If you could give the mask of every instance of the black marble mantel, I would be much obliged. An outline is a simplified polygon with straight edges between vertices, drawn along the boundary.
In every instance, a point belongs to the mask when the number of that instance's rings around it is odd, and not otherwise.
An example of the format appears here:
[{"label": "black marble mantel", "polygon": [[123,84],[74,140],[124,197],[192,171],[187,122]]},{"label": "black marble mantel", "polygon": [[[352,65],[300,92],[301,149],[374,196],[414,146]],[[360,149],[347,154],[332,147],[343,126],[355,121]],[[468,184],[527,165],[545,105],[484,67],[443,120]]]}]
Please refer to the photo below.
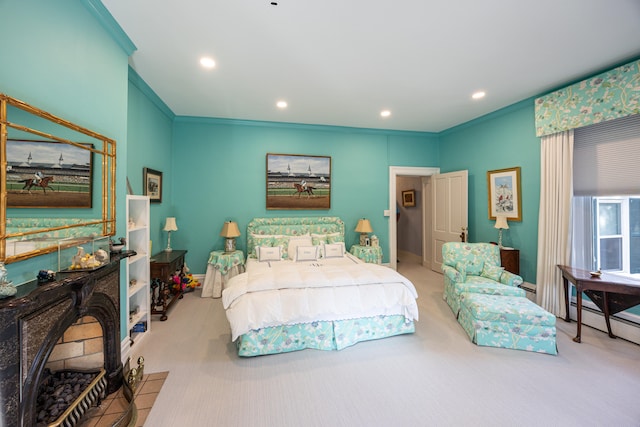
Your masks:
[{"label": "black marble mantel", "polygon": [[68,327],[84,316],[94,316],[103,327],[104,351],[104,365],[108,382],[107,393],[115,392],[122,385],[123,373],[120,345],[120,261],[134,253],[126,252],[119,254],[112,254],[110,263],[93,271],[57,274],[55,281],[42,284],[35,281],[19,286],[15,296],[0,300],[0,407],[5,408],[0,414],[0,426],[35,426],[35,412],[38,389],[46,362],[57,341]]}]

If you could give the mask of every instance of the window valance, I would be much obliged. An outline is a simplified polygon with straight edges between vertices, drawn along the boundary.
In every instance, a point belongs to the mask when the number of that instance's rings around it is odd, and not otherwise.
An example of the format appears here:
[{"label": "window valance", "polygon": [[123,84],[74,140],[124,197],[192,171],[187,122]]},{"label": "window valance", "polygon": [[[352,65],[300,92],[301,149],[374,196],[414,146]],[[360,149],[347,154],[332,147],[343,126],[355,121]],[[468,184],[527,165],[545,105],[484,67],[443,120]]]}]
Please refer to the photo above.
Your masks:
[{"label": "window valance", "polygon": [[640,60],[637,60],[556,91],[535,100],[535,119],[537,136],[543,136],[627,116],[640,113]]}]

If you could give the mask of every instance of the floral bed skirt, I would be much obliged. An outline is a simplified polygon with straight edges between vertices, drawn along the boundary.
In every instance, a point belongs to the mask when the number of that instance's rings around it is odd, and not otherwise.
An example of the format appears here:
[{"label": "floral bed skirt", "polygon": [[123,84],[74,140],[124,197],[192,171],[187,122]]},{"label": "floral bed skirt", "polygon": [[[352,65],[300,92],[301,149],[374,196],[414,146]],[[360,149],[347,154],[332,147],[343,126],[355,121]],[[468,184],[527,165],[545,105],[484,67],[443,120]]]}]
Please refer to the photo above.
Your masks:
[{"label": "floral bed skirt", "polygon": [[415,329],[414,322],[401,315],[393,315],[335,321],[321,321],[291,325],[284,325],[253,330],[239,337],[236,342],[239,355],[246,357],[295,351],[310,348],[322,350],[339,350],[362,341],[384,338],[401,334],[413,333]]}]

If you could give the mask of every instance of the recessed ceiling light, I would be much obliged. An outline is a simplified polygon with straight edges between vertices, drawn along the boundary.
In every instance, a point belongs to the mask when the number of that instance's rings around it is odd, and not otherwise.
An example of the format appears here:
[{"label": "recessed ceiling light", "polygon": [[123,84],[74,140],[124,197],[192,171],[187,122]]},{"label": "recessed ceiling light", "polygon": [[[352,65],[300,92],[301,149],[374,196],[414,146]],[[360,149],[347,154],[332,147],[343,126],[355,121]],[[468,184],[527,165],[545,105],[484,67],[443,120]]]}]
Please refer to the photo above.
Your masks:
[{"label": "recessed ceiling light", "polygon": [[203,57],[200,59],[200,63],[203,67],[208,68],[214,68],[216,64],[215,65],[215,61],[212,58],[208,57]]},{"label": "recessed ceiling light", "polygon": [[486,94],[484,91],[480,91],[473,93],[472,98],[475,99],[479,99],[483,98]]},{"label": "recessed ceiling light", "polygon": [[287,107],[288,105],[286,101],[281,100],[276,103],[277,107],[283,109]]},{"label": "recessed ceiling light", "polygon": [[380,112],[380,116],[383,117],[389,117],[391,115],[391,111],[389,110],[384,110]]}]

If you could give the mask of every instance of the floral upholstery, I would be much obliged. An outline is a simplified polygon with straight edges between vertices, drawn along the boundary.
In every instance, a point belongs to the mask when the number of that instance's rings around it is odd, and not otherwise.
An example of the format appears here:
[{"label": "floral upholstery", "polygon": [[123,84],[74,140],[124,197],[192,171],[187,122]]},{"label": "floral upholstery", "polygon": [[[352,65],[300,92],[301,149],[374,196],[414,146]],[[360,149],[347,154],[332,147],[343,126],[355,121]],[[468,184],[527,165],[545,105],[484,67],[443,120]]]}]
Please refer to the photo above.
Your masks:
[{"label": "floral upholstery", "polygon": [[254,330],[240,336],[236,342],[238,349],[238,354],[245,357],[288,352],[310,348],[322,350],[339,350],[363,341],[378,339],[403,334],[413,333],[415,329],[414,322],[401,315],[390,315],[331,321],[317,321],[292,325],[283,325]]},{"label": "floral upholstery", "polygon": [[526,298],[510,296],[500,296],[475,293],[464,293],[462,300],[458,321],[474,343],[478,345],[516,349],[557,355],[556,338],[556,317]]},{"label": "floral upholstery", "polygon": [[292,236],[312,235],[318,244],[325,243],[329,243],[344,242],[344,223],[339,217],[279,217],[277,218],[255,218],[247,225],[247,253],[249,258],[255,258],[255,246],[263,244],[269,246],[280,245],[286,253],[288,238]]},{"label": "floral upholstery", "polygon": [[[517,286],[523,283],[523,279],[519,276],[504,270],[500,272],[495,268],[500,266],[500,251],[498,246],[488,243],[476,243],[448,242],[442,246],[443,263],[442,268],[444,276],[444,293],[443,297],[457,317],[460,310],[460,303],[464,293],[469,292],[496,295],[504,295],[526,297],[525,291]],[[498,277],[499,272],[499,282],[489,277]]]}]

